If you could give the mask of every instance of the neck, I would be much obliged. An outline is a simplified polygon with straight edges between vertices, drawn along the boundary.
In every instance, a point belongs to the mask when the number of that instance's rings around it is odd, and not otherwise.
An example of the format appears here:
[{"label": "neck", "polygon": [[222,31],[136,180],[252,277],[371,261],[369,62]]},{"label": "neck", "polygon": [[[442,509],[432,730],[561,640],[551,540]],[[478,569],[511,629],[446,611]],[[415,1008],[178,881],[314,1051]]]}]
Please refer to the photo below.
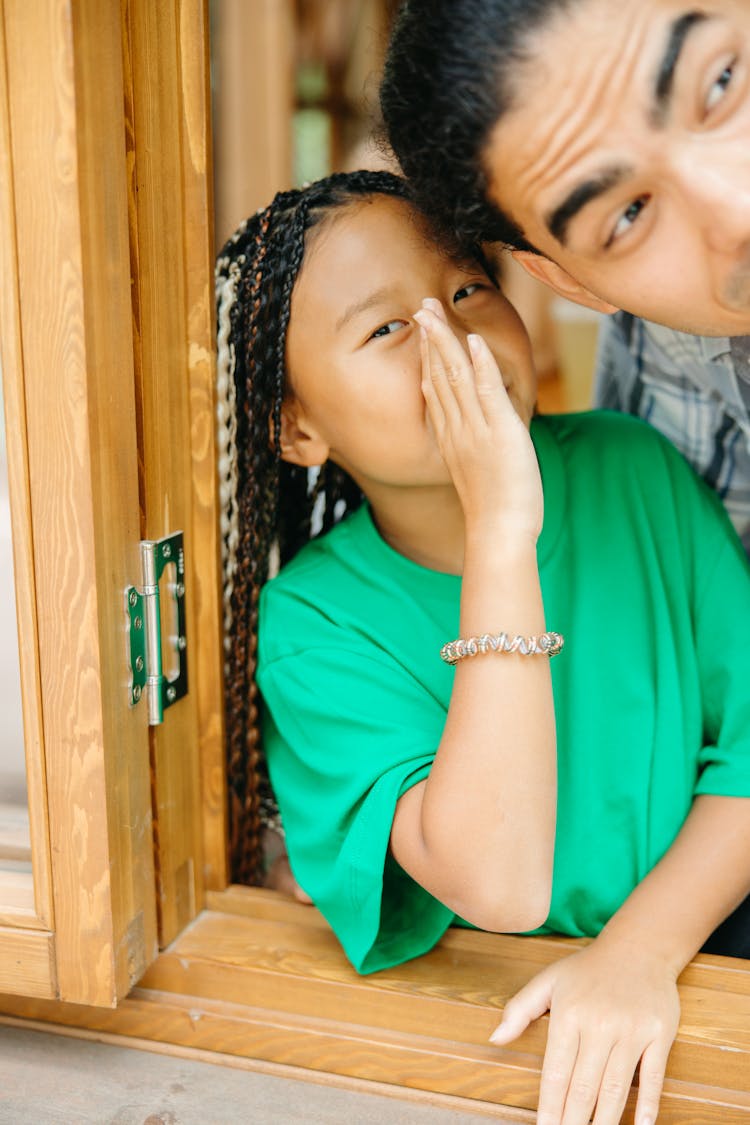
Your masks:
[{"label": "neck", "polygon": [[457,495],[451,485],[395,490],[389,488],[380,496],[377,489],[368,489],[368,498],[375,523],[383,539],[396,551],[413,562],[430,569],[446,573],[461,575],[463,568],[464,546],[464,515]]}]

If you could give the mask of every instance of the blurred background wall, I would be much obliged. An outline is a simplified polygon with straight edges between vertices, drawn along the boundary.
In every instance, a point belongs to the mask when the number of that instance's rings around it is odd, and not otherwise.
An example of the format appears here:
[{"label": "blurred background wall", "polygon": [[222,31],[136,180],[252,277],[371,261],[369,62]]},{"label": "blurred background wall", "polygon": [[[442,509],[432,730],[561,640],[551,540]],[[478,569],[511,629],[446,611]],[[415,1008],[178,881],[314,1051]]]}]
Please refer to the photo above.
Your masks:
[{"label": "blurred background wall", "polygon": [[[373,123],[377,118],[377,94],[383,59],[398,0],[211,0],[215,173],[216,244],[218,249],[246,215],[267,204],[276,192],[342,169],[386,166],[387,157],[372,140]],[[555,297],[503,254],[503,287],[523,317],[531,337],[540,378],[540,408],[549,411],[587,409],[589,402],[599,320],[596,315]]]},{"label": "blurred background wall", "polygon": [[216,241],[218,248],[243,218],[270,200],[274,193],[339,170],[379,166],[383,161],[370,139],[385,46],[397,0],[212,0],[211,11],[215,176]]}]

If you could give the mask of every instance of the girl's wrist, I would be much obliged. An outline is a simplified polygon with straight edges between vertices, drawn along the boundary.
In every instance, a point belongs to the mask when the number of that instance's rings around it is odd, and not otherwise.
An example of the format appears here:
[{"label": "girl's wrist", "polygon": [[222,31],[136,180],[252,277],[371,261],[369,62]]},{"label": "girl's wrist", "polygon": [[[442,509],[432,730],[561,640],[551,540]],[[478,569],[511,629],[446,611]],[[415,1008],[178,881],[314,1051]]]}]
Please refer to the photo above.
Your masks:
[{"label": "girl's wrist", "polygon": [[658,966],[670,977],[676,981],[679,976],[694,954],[695,950],[687,950],[679,948],[679,942],[674,941],[674,935],[659,935],[645,929],[642,933],[631,932],[625,933],[617,924],[615,915],[595,939],[595,944],[610,951],[616,951],[617,958],[623,963],[643,961]]},{"label": "girl's wrist", "polygon": [[525,557],[532,553],[535,558],[539,531],[535,526],[519,522],[498,519],[491,522],[485,520],[474,525],[467,523],[465,530],[465,555],[466,559],[477,554],[485,554],[492,559]]}]

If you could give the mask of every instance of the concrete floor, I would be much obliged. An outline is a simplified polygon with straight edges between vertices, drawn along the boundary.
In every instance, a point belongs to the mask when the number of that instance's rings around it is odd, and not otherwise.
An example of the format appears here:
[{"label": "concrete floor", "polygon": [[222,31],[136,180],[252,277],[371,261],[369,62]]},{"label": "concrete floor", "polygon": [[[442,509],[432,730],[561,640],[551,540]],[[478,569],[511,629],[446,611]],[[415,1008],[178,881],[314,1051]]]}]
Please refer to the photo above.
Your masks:
[{"label": "concrete floor", "polygon": [[356,1093],[334,1087],[229,1068],[225,1066],[14,1027],[0,1026],[0,1125],[246,1125],[292,1125],[473,1125],[488,1120],[487,1116],[455,1112],[373,1094]]}]

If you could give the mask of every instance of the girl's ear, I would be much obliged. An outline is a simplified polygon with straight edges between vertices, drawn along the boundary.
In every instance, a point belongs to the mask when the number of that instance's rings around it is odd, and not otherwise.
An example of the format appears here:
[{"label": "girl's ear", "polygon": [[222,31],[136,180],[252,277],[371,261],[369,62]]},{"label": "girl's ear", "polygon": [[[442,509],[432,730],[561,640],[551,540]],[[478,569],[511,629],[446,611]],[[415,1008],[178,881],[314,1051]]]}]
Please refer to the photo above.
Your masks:
[{"label": "girl's ear", "polygon": [[[305,467],[320,466],[327,461],[330,450],[328,445],[306,419],[296,399],[289,399],[283,403],[281,413],[281,457],[285,462]],[[273,424],[272,419],[269,426],[272,432]]]},{"label": "girl's ear", "polygon": [[601,299],[579,283],[563,268],[548,258],[532,252],[519,250],[511,252],[513,257],[529,274],[547,285],[561,296],[573,302],[602,313],[611,314],[618,311],[617,307]]}]

